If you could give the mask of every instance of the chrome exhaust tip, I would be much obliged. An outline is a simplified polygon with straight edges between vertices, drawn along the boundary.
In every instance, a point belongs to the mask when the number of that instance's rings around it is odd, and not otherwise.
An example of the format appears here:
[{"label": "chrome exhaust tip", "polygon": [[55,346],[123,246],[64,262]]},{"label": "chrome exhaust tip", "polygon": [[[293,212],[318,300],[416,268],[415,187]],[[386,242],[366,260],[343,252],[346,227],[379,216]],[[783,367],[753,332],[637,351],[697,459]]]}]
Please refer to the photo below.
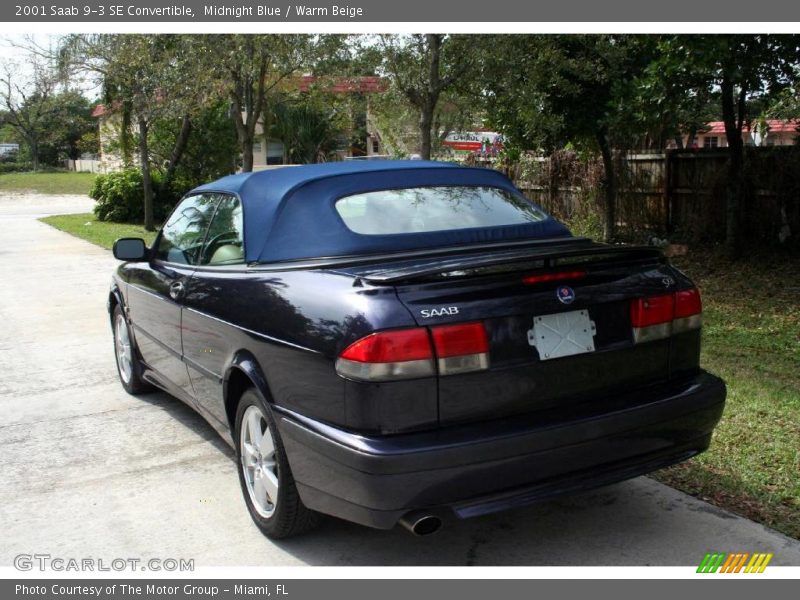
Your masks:
[{"label": "chrome exhaust tip", "polygon": [[406,529],[416,536],[424,536],[431,535],[439,531],[442,526],[442,521],[439,517],[423,511],[413,511],[400,518],[399,523]]}]

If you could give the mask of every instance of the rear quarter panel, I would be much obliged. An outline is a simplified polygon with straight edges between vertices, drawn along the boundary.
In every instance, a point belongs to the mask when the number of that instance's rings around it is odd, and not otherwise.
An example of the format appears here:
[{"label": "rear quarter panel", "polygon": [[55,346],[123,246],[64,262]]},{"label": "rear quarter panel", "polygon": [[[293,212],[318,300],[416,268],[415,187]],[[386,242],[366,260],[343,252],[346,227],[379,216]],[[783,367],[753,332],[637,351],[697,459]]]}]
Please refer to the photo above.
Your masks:
[{"label": "rear quarter panel", "polygon": [[[334,365],[337,356],[347,345],[375,330],[413,325],[414,321],[390,288],[354,286],[354,278],[323,271],[228,271],[213,269],[198,269],[191,279],[186,296],[182,328],[184,332],[184,353],[199,403],[219,420],[226,419],[222,395],[222,382],[237,353],[246,351],[254,357],[263,372],[274,404],[310,417],[345,427],[375,429],[381,416],[374,405],[376,395],[346,394],[349,383],[336,374]],[[432,385],[432,409],[435,413],[435,381]]]}]

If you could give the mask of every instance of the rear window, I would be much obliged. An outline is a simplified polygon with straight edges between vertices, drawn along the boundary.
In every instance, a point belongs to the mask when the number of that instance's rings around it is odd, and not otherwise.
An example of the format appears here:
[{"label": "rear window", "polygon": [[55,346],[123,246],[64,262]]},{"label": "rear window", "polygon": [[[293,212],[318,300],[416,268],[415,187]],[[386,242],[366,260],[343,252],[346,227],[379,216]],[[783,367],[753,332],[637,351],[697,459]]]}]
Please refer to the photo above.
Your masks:
[{"label": "rear window", "polygon": [[355,233],[369,235],[405,234],[529,224],[543,220],[548,216],[529,201],[498,188],[467,186],[436,186],[374,191],[340,198],[335,204],[336,210],[348,228]]}]

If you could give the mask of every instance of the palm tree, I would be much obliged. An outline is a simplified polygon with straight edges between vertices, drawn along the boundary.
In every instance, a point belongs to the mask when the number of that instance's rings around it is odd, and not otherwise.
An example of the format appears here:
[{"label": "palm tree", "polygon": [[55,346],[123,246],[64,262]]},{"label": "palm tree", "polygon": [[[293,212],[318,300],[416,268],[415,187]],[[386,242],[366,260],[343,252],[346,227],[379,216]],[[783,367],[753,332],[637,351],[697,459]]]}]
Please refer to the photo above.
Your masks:
[{"label": "palm tree", "polygon": [[336,149],[338,136],[340,132],[335,122],[336,113],[327,113],[307,103],[293,103],[285,101],[279,101],[273,107],[272,132],[283,141],[290,162],[301,164],[324,162],[328,160]]}]

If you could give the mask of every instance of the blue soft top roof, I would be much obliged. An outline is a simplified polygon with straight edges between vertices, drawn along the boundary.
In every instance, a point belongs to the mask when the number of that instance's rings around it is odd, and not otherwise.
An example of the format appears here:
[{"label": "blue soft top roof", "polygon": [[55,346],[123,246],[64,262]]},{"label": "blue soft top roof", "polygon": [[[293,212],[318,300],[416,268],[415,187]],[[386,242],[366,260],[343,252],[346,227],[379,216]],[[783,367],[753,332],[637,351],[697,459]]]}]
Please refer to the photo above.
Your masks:
[{"label": "blue soft top roof", "polygon": [[570,236],[564,225],[550,217],[540,222],[511,226],[390,235],[362,235],[347,229],[334,207],[335,201],[345,196],[376,190],[436,185],[477,185],[497,187],[522,196],[509,180],[499,172],[489,169],[462,167],[448,162],[413,161],[348,161],[272,169],[229,176],[199,187],[191,192],[224,192],[238,195],[242,203],[245,228],[245,257],[247,262],[268,262],[297,259],[355,255],[530,238]]}]

